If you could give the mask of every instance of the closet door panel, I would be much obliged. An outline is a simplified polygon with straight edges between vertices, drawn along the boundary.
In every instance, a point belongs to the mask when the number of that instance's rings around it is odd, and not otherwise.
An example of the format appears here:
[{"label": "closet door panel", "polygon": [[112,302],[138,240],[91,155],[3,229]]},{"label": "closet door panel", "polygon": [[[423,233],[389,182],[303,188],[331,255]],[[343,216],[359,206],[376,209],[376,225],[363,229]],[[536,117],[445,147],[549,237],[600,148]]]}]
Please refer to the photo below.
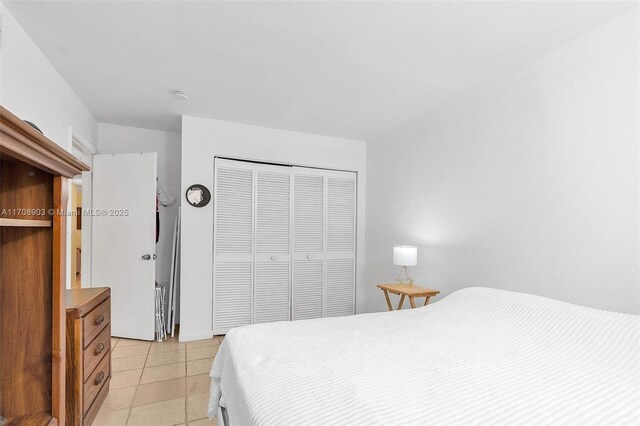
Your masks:
[{"label": "closet door panel", "polygon": [[215,333],[225,333],[231,328],[252,323],[253,277],[253,235],[254,171],[249,167],[242,163],[216,159],[214,201],[215,205],[214,222],[214,285],[213,298],[214,316],[213,320]]},{"label": "closet door panel", "polygon": [[273,166],[274,171],[258,170],[256,174],[257,185],[256,216],[256,255],[265,254],[269,255],[284,254],[288,255],[290,250],[290,215],[291,199],[290,182],[291,176],[288,168],[284,167]]},{"label": "closet door panel", "polygon": [[355,234],[356,224],[355,220],[356,206],[356,198],[355,177],[353,173],[345,174],[345,177],[339,176],[327,176],[327,252],[342,252],[354,254],[355,250]]},{"label": "closet door panel", "polygon": [[319,318],[323,316],[324,308],[324,280],[325,214],[325,184],[324,171],[298,168],[294,168],[293,183],[294,187],[293,202],[293,215],[294,219],[293,228],[292,299],[291,315],[293,320]]},{"label": "closet door panel", "polygon": [[326,267],[326,317],[353,315],[354,311],[354,292],[355,272],[353,259],[328,259]]},{"label": "closet door panel", "polygon": [[252,262],[222,262],[217,264],[215,270],[214,323],[214,328],[217,333],[226,333],[230,328],[251,324],[252,281]]},{"label": "closet door panel", "polygon": [[215,234],[215,244],[216,254],[229,254],[252,255],[253,239],[253,171],[248,169],[220,166],[216,168],[216,186],[215,203],[216,221],[214,230]]},{"label": "closet door panel", "polygon": [[354,314],[355,284],[356,190],[356,177],[355,173],[328,171],[326,185],[327,197],[326,240],[325,316],[338,316]]},{"label": "closet door panel", "polygon": [[292,302],[292,320],[320,318],[323,316],[323,298],[324,262],[322,259],[314,259],[306,260],[294,260],[293,265]]},{"label": "closet door panel", "polygon": [[324,177],[320,174],[310,174],[294,173],[294,195],[293,199],[294,207],[293,248],[295,254],[316,253],[323,253],[324,249]]},{"label": "closet door panel", "polygon": [[256,239],[254,293],[254,323],[289,320],[290,308],[290,257],[291,175],[289,167],[256,165]]},{"label": "closet door panel", "polygon": [[254,296],[254,323],[258,323],[276,321],[285,321],[289,320],[290,306],[290,288],[289,284],[290,268],[289,261],[274,261],[270,262],[256,262],[255,267]]}]

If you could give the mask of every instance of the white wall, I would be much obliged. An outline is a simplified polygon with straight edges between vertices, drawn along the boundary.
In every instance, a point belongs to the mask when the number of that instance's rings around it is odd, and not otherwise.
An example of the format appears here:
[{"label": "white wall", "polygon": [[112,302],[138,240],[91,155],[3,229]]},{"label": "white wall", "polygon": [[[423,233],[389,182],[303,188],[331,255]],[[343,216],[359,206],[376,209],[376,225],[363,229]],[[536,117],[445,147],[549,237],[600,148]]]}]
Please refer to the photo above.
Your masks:
[{"label": "white wall", "polygon": [[385,302],[374,284],[395,278],[399,269],[391,265],[391,249],[394,244],[415,244],[419,246],[419,266],[412,268],[417,283],[443,291],[440,297],[467,286],[487,286],[542,295],[574,303],[616,311],[640,313],[639,92],[638,15],[636,9],[548,53],[476,91],[368,143],[366,305],[368,311],[385,310]]},{"label": "white wall", "polygon": [[[35,123],[49,139],[68,151],[72,152],[72,137],[76,137],[94,150],[97,143],[97,121],[71,88],[3,4],[0,8],[0,16],[2,27],[0,50],[0,104],[20,118]],[[71,258],[76,254],[71,252],[71,217],[67,223],[67,287],[71,287]],[[89,264],[90,252],[86,250],[83,253],[83,265]],[[67,189],[71,191],[71,182]]]},{"label": "white wall", "polygon": [[[363,281],[364,271],[364,242],[366,162],[366,147],[364,142],[267,128],[185,116],[182,125],[182,194],[192,184],[200,183],[213,191],[213,163],[216,156],[347,170],[358,172],[358,261],[356,289],[356,309],[359,313],[364,307]],[[212,335],[212,266],[213,232],[213,202],[202,208],[194,208],[185,203],[182,214],[181,322],[180,339],[184,341],[205,338]]]},{"label": "white wall", "polygon": [[100,123],[98,127],[99,154],[150,152],[157,152],[157,159],[158,187],[167,186],[177,199],[170,206],[160,206],[160,236],[156,248],[156,281],[163,283],[168,283],[170,279],[172,244],[174,222],[182,199],[180,185],[181,134],[175,133]]},{"label": "white wall", "polygon": [[97,121],[71,88],[26,33],[5,6],[1,6],[2,30],[0,72],[0,103],[11,112],[21,118],[35,123],[47,137],[65,149],[71,152],[71,125],[73,134],[95,147],[97,140]]}]

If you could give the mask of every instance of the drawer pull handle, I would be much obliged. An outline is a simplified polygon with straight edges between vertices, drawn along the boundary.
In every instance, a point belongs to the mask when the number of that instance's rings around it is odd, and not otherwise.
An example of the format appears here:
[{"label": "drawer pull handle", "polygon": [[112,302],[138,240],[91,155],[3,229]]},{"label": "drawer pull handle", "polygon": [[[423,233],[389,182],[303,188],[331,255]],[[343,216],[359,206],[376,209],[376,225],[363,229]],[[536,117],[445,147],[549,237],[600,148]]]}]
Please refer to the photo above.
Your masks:
[{"label": "drawer pull handle", "polygon": [[104,319],[104,314],[103,316],[102,314],[98,316],[95,321],[95,325],[99,325],[103,323],[105,318]]},{"label": "drawer pull handle", "polygon": [[102,383],[104,379],[105,375],[103,372],[100,372],[97,376],[94,382],[96,386]]},{"label": "drawer pull handle", "polygon": [[99,343],[95,351],[95,355],[99,355],[104,351],[105,345],[103,343]]}]

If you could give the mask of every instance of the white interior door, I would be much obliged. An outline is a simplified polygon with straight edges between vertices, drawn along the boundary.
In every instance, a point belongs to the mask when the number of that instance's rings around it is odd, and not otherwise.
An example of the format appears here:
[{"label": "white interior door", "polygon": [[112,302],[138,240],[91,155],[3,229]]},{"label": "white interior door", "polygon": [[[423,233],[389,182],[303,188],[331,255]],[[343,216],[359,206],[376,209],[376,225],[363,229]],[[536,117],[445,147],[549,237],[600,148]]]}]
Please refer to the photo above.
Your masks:
[{"label": "white interior door", "polygon": [[214,334],[225,333],[233,327],[251,324],[253,304],[252,289],[253,278],[254,222],[254,173],[251,164],[220,159],[215,159],[214,194],[214,283],[213,290]]},{"label": "white interior door", "polygon": [[325,316],[344,316],[354,314],[355,300],[356,221],[356,174],[352,172],[327,171],[326,180],[326,255],[325,290]]},{"label": "white interior door", "polygon": [[155,248],[156,214],[155,199],[156,195],[157,153],[97,155],[93,156],[93,205],[94,215],[92,223],[92,287],[111,287],[112,316],[111,329],[113,336],[147,340],[153,340],[155,331]]},{"label": "white interior door", "polygon": [[255,227],[254,300],[254,323],[278,321],[288,321],[290,316],[290,263],[291,171],[289,167],[269,165],[256,165],[255,174],[256,190],[255,213]]},{"label": "white interior door", "polygon": [[292,274],[292,299],[291,320],[319,318],[323,316],[324,306],[324,295],[325,209],[325,184],[324,171],[293,167],[293,251]]}]

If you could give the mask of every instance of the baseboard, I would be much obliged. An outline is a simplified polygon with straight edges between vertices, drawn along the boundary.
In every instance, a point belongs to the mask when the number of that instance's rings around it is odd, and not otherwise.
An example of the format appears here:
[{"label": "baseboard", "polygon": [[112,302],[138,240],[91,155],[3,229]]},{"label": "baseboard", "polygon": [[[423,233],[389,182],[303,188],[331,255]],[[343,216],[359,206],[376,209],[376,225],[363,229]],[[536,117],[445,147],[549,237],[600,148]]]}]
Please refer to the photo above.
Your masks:
[{"label": "baseboard", "polygon": [[200,340],[209,339],[213,337],[213,332],[214,331],[211,330],[207,331],[193,333],[190,333],[186,334],[182,332],[179,333],[179,342],[186,342]]}]

